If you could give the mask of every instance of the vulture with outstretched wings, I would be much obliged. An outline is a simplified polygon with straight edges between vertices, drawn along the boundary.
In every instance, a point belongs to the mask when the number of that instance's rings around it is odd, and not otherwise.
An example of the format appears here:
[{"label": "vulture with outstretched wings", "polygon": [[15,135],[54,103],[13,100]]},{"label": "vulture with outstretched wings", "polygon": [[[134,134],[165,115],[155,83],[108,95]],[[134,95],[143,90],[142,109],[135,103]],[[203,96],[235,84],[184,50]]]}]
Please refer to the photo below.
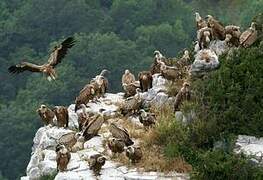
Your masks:
[{"label": "vulture with outstretched wings", "polygon": [[38,65],[27,62],[24,61],[16,65],[10,66],[8,69],[10,73],[16,74],[21,73],[25,71],[36,72],[42,73],[46,75],[48,80],[51,81],[52,79],[55,80],[57,76],[55,69],[56,65],[58,65],[62,60],[65,56],[70,48],[73,46],[74,46],[75,41],[73,37],[68,37],[67,39],[62,42],[59,46],[55,46],[48,60],[48,62],[42,65]]}]

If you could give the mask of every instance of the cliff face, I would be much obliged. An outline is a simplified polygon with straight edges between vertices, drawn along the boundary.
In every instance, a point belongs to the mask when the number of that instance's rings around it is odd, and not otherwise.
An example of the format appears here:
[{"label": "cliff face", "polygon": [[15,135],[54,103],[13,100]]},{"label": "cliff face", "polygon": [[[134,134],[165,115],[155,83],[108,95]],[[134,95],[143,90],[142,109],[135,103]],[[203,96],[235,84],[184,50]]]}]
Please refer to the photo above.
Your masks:
[{"label": "cliff face", "polygon": [[[97,179],[89,168],[88,161],[89,157],[94,154],[101,153],[107,157],[106,164],[102,167],[101,174],[98,178],[107,180],[114,179],[157,179],[161,178],[166,179],[187,179],[189,178],[187,174],[183,174],[172,172],[166,174],[157,172],[144,172],[143,169],[129,168],[126,166],[111,160],[110,159],[107,147],[105,147],[105,141],[110,135],[107,124],[104,124],[101,129],[98,136],[92,138],[84,143],[84,149],[71,154],[71,159],[67,167],[67,172],[59,172],[55,177],[56,180],[69,179]],[[34,137],[31,157],[26,170],[26,176],[22,177],[21,180],[32,179],[38,179],[43,176],[55,174],[57,173],[56,155],[55,148],[60,138],[64,135],[74,133],[78,128],[77,114],[74,111],[75,105],[73,104],[68,107],[69,117],[69,129],[55,127],[50,125],[39,128]],[[116,121],[119,116],[117,104],[122,103],[123,99],[123,93],[113,94],[108,93],[104,98],[100,98],[98,102],[94,103],[92,102],[87,104],[86,112],[87,111],[98,113],[101,108],[105,109],[104,114],[109,122]],[[165,92],[166,91],[165,86],[166,80],[158,75],[154,75],[153,88],[147,92],[141,94],[145,104],[153,103],[158,106],[160,106],[172,100]],[[127,118],[127,120],[134,124],[134,126],[141,126],[137,116]],[[140,140],[138,139],[133,139],[136,145]]]}]

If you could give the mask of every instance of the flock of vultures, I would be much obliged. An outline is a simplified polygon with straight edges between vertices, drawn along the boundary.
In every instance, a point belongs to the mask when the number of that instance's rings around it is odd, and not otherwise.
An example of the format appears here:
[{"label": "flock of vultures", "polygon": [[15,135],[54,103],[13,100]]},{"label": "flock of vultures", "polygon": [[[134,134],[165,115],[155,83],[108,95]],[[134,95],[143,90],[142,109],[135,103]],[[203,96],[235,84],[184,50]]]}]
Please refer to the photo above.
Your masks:
[{"label": "flock of vultures", "polygon": [[[169,81],[181,80],[182,87],[176,95],[174,105],[174,111],[178,110],[182,102],[191,98],[190,93],[190,85],[187,76],[191,63],[189,53],[186,49],[183,56],[172,63],[158,51],[154,51],[154,61],[149,71],[143,71],[138,74],[138,82],[132,73],[126,69],[122,77],[122,86],[125,92],[125,103],[119,107],[120,113],[124,116],[137,114],[139,117],[140,121],[145,127],[149,127],[155,124],[156,120],[154,113],[146,112],[142,107],[142,103],[141,92],[146,92],[152,87],[153,75],[157,73]],[[103,114],[104,108],[97,114],[86,112],[86,104],[90,102],[98,102],[100,97],[104,97],[109,83],[106,77],[108,70],[103,70],[100,74],[94,77],[79,93],[75,100],[75,111],[78,114],[79,132],[74,135],[74,141],[69,145],[59,143],[56,148],[57,158],[57,169],[64,172],[71,157],[70,152],[75,152],[84,148],[84,142],[97,135],[101,127],[105,120]],[[208,48],[211,41],[216,40],[224,41],[229,47],[250,47],[257,39],[256,23],[252,22],[250,27],[242,33],[240,27],[232,25],[225,26],[209,14],[204,20],[197,12],[195,15],[197,30],[197,43],[195,47],[195,51]],[[42,73],[46,75],[49,81],[55,80],[57,76],[55,68],[63,59],[66,55],[69,49],[74,46],[75,42],[74,37],[69,37],[63,41],[60,45],[55,47],[50,55],[47,63],[40,65],[33,64],[28,62],[22,62],[16,65],[9,67],[9,72],[17,74],[26,71]],[[143,155],[139,146],[135,146],[130,137],[129,133],[126,129],[115,123],[109,124],[109,130],[112,136],[107,143],[109,149],[114,153],[125,153],[132,163],[139,162]],[[37,111],[42,120],[45,125],[49,125],[67,128],[69,119],[67,107],[61,106],[56,106],[50,110],[46,105],[42,105]],[[106,158],[102,154],[97,154],[90,157],[89,164],[90,169],[94,170],[95,174],[98,174],[101,168],[105,163]]]}]

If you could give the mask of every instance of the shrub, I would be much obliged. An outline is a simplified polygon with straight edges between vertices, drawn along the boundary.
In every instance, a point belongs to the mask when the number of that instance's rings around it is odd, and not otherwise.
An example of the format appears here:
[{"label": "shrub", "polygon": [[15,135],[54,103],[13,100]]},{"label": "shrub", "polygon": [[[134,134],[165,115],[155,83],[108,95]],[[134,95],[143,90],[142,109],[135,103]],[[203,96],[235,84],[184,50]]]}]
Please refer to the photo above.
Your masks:
[{"label": "shrub", "polygon": [[247,161],[247,159],[242,155],[237,155],[225,153],[224,151],[220,150],[217,150],[213,151],[208,151],[200,156],[200,162],[198,166],[196,166],[194,171],[192,174],[192,179],[198,179],[207,180],[211,179],[216,180],[237,179],[241,180],[254,179],[262,179],[263,177],[263,171],[261,167],[257,167]]}]

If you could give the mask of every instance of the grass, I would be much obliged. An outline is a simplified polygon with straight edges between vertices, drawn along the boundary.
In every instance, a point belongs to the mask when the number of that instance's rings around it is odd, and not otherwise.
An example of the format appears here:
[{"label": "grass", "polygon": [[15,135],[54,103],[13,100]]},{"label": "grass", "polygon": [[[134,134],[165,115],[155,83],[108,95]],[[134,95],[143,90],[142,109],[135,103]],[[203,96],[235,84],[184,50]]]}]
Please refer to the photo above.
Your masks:
[{"label": "grass", "polygon": [[[136,125],[125,118],[112,120],[112,121],[116,121],[128,130],[131,137],[137,140],[139,139],[138,144],[141,148],[143,153],[143,157],[140,162],[134,164],[130,163],[128,159],[124,154],[126,153],[118,154],[111,159],[129,167],[130,168],[135,168],[142,169],[145,171],[155,171],[167,173],[172,171],[182,173],[192,172],[192,166],[185,161],[184,158],[176,154],[176,156],[171,156],[166,152],[164,144],[169,141],[177,138],[181,139],[182,136],[180,131],[178,131],[180,127],[175,120],[172,114],[172,109],[168,106],[164,106],[160,108],[152,107],[151,110],[152,112],[156,112],[157,118],[157,122],[156,126],[148,129],[147,130],[140,126]],[[173,131],[176,130],[177,132]],[[177,131],[179,134],[178,136]]]}]

